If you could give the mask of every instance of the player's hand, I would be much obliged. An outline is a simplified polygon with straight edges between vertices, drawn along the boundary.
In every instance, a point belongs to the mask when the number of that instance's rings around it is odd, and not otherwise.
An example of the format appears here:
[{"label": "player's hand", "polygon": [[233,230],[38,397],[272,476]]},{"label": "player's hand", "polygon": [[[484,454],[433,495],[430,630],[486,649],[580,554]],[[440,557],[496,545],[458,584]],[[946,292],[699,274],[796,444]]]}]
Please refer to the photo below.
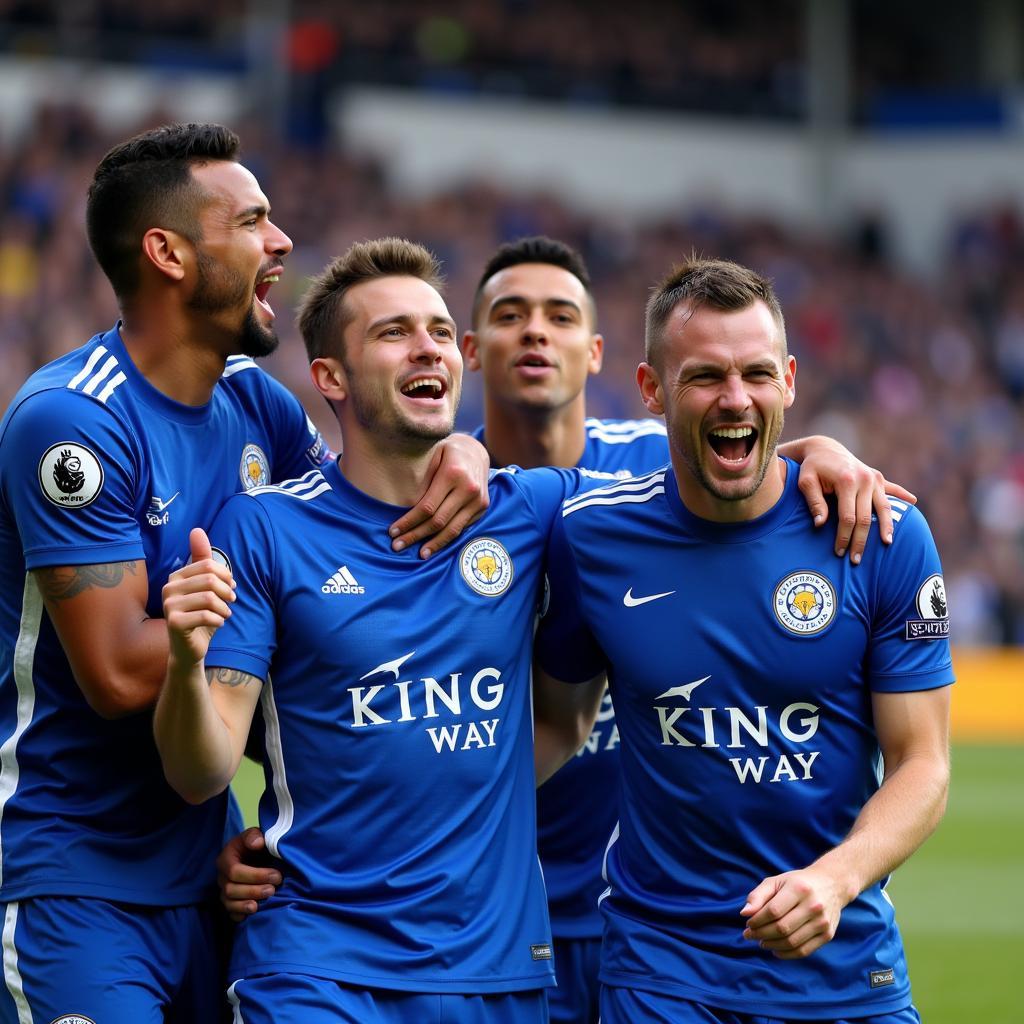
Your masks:
[{"label": "player's hand", "polygon": [[781,959],[799,959],[809,955],[832,939],[836,932],[842,910],[847,901],[838,884],[824,871],[812,867],[766,878],[748,895],[746,904],[739,913],[747,919],[743,937],[755,942]]},{"label": "player's hand", "polygon": [[235,600],[235,585],[229,569],[213,559],[210,541],[203,529],[195,528],[190,533],[191,562],[180,569],[172,573],[162,591],[164,614],[169,634],[172,657],[182,664],[198,664],[206,655],[212,636],[231,613],[229,605]]},{"label": "player's hand", "polygon": [[389,528],[393,550],[401,550],[424,539],[429,540],[418,552],[423,559],[442,549],[458,537],[466,527],[482,515],[489,503],[488,489],[489,457],[482,445],[469,435],[453,434],[437,446],[428,473],[428,488],[413,508]]},{"label": "player's hand", "polygon": [[893,530],[891,511],[886,495],[892,495],[911,504],[916,504],[916,496],[899,485],[885,479],[881,472],[865,464],[836,441],[822,436],[806,440],[809,448],[800,468],[798,483],[817,527],[822,525],[828,520],[829,508],[824,495],[834,493],[837,499],[838,524],[836,534],[835,552],[841,558],[848,552],[853,563],[858,564],[861,560],[870,530],[873,510],[877,516],[880,535],[884,543],[891,543]]},{"label": "player's hand", "polygon": [[281,872],[265,863],[267,858],[264,835],[257,827],[251,827],[233,838],[225,845],[217,859],[218,881],[221,902],[231,918],[237,922],[256,912],[261,902],[272,896],[282,881]]}]

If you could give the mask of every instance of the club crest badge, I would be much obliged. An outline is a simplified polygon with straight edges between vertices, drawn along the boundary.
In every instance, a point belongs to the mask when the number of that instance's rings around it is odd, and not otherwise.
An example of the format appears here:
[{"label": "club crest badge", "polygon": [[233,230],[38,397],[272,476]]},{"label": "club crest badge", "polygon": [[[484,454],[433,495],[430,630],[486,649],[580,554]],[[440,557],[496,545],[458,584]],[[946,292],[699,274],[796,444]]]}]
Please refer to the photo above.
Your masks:
[{"label": "club crest badge", "polygon": [[492,538],[485,537],[474,540],[465,546],[459,556],[459,566],[462,577],[472,590],[481,595],[489,597],[498,597],[507,590],[513,579],[514,569],[512,561],[507,551],[502,544]]},{"label": "club crest badge", "polygon": [[78,1014],[67,1014],[56,1017],[50,1024],[96,1024],[91,1018]]},{"label": "club crest badge", "polygon": [[836,613],[836,594],[832,583],[825,577],[813,571],[801,571],[789,575],[778,584],[774,591],[773,606],[777,620],[788,631],[796,635],[813,635],[821,632],[831,623]]},{"label": "club crest badge", "polygon": [[946,595],[943,578],[940,574],[932,574],[922,583],[917,592],[915,602],[919,618],[907,620],[905,638],[909,640],[923,640],[940,639],[949,636],[950,628]]},{"label": "club crest badge", "polygon": [[269,461],[261,448],[254,444],[247,444],[243,450],[239,470],[241,481],[246,491],[266,485],[270,482],[270,474]]},{"label": "club crest badge", "polygon": [[38,478],[43,493],[50,502],[62,508],[79,508],[89,505],[101,492],[104,481],[104,472],[97,456],[88,447],[72,442],[60,442],[47,449],[40,461],[38,468]]}]

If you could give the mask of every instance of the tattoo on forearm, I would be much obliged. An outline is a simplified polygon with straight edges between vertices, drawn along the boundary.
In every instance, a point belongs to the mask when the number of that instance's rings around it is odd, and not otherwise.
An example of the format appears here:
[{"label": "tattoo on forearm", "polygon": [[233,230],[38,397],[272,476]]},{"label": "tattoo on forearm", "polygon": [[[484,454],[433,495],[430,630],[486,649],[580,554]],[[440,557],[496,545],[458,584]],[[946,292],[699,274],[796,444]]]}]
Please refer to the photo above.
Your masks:
[{"label": "tattoo on forearm", "polygon": [[51,567],[35,570],[35,576],[44,599],[55,601],[67,600],[93,588],[110,589],[117,587],[122,581],[126,573],[134,577],[139,572],[139,561],[73,566]]},{"label": "tattoo on forearm", "polygon": [[205,668],[205,673],[208,683],[216,682],[231,687],[245,686],[261,682],[257,677],[239,670],[223,667]]}]

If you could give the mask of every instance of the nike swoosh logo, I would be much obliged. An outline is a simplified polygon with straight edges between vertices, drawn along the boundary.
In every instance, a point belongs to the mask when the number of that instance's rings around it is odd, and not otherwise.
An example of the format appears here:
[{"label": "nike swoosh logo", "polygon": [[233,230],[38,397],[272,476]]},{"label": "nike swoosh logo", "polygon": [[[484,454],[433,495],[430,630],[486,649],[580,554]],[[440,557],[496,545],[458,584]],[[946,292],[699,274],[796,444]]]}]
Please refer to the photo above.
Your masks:
[{"label": "nike swoosh logo", "polygon": [[677,592],[673,591],[655,594],[642,597],[633,597],[632,592],[632,588],[630,588],[623,597],[623,604],[627,607],[635,607],[672,595]]}]

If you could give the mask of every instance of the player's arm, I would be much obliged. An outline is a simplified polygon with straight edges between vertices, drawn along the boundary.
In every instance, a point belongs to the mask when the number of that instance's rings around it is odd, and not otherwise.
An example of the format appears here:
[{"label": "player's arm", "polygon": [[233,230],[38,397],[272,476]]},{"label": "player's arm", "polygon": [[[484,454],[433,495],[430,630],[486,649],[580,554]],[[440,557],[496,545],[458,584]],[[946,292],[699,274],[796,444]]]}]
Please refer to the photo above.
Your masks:
[{"label": "player's arm", "polygon": [[779,452],[801,464],[798,482],[816,526],[822,526],[828,519],[829,509],[825,494],[836,494],[838,519],[835,548],[836,554],[842,558],[848,551],[854,565],[860,562],[869,534],[873,512],[877,515],[880,535],[884,543],[891,543],[893,530],[891,512],[886,495],[891,495],[916,505],[916,497],[899,485],[886,480],[881,472],[863,463],[839,442],[825,436],[811,436],[779,445]]},{"label": "player's arm", "polygon": [[589,735],[597,718],[606,684],[606,675],[602,673],[584,683],[565,683],[553,677],[535,665],[533,675],[534,731],[534,756],[536,783],[539,787],[578,751]]},{"label": "player's arm", "polygon": [[98,564],[45,567],[31,571],[76,680],[90,706],[104,718],[116,718],[151,708],[160,691],[167,663],[168,643],[164,622],[147,616],[148,581],[145,561],[137,560]]},{"label": "player's arm", "polygon": [[162,592],[170,647],[166,679],[154,714],[154,733],[168,782],[185,800],[198,804],[223,791],[233,778],[243,755],[262,680],[245,672],[225,667],[206,667],[204,660],[213,634],[231,614],[230,604],[234,601],[233,583],[229,569],[213,560],[209,540],[203,531],[195,528],[190,535],[192,562],[173,574]]},{"label": "player's arm", "polygon": [[488,482],[490,463],[486,450],[476,439],[464,434],[453,434],[436,447],[428,473],[427,489],[414,506],[389,528],[394,550],[401,550],[422,540],[428,540],[420,549],[420,557],[425,558],[445,547],[458,537],[466,527],[482,515],[489,503]]},{"label": "player's arm", "polygon": [[783,959],[804,958],[834,937],[843,908],[866,888],[888,875],[907,859],[936,828],[945,810],[949,778],[948,731],[950,686],[930,690],[893,693],[872,693],[874,723],[885,765],[883,783],[863,807],[846,839],[807,868],[764,879],[750,894],[741,914],[748,918],[744,936]]}]

